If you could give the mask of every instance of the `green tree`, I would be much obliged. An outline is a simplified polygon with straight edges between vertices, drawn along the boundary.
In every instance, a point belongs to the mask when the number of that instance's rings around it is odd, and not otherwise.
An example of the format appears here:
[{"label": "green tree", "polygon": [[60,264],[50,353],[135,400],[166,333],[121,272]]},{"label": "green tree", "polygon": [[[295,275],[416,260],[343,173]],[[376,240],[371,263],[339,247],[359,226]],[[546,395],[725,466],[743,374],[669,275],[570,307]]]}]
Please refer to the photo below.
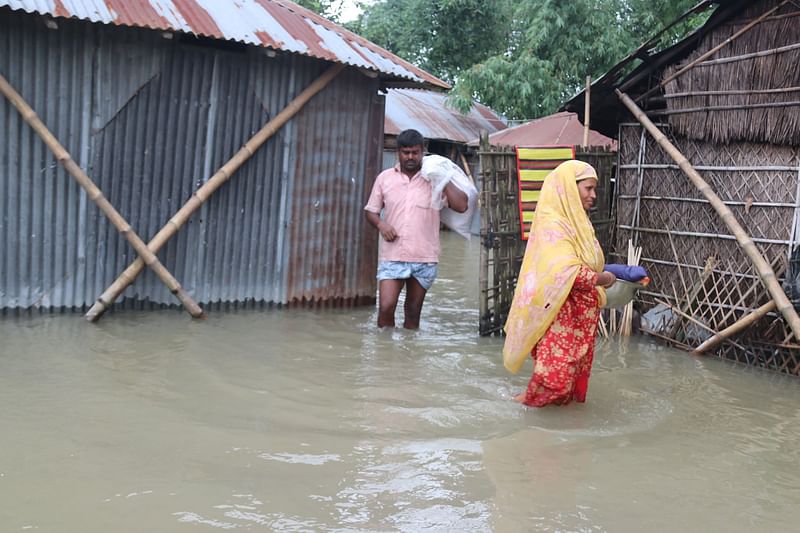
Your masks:
[{"label": "green tree", "polygon": [[[520,2],[511,20],[513,37],[506,53],[494,56],[466,70],[455,85],[451,101],[462,110],[468,109],[473,97],[511,118],[534,118],[554,112],[561,104],[582,88],[586,76],[598,77],[693,5],[695,0],[679,0],[671,3],[640,0],[525,0]],[[686,27],[681,25],[664,35],[662,45],[670,44]]]},{"label": "green tree", "polygon": [[343,0],[293,0],[298,4],[335,22],[338,21],[342,11],[343,4]]},{"label": "green tree", "polygon": [[506,35],[510,0],[386,0],[369,5],[362,4],[363,14],[348,26],[353,31],[420,67],[449,82],[455,81],[464,70],[496,54],[502,53],[506,45]]},{"label": "green tree", "polygon": [[[474,98],[511,118],[534,118],[551,113],[582,87],[586,76],[598,77],[664,27],[693,6],[696,0],[677,0],[670,2],[654,2],[647,0],[384,0],[366,6],[362,15],[350,28],[422,68],[454,84],[450,100],[463,111],[468,110]],[[665,33],[658,46],[666,46],[705,19],[695,17]]]}]

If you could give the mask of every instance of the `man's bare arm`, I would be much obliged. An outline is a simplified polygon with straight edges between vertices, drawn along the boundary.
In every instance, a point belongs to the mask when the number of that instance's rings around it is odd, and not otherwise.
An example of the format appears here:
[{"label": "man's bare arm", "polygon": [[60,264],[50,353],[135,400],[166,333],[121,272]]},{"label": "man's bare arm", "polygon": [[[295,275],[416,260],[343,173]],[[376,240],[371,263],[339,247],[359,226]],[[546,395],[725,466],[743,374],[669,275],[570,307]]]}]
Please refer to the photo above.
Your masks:
[{"label": "man's bare arm", "polygon": [[365,215],[368,222],[375,227],[386,241],[391,242],[397,238],[397,233],[393,227],[381,219],[379,214],[365,210]]},{"label": "man's bare arm", "polygon": [[444,187],[444,193],[448,200],[449,207],[458,213],[462,213],[466,211],[468,207],[468,196],[451,182]]}]

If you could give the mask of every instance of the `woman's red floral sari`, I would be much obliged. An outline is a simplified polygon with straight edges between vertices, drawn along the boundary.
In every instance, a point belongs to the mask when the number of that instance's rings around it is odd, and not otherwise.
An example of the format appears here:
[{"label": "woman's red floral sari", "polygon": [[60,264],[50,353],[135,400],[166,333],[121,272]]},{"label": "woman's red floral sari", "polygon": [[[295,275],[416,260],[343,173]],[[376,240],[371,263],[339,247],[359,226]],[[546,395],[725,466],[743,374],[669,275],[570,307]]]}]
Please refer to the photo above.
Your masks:
[{"label": "woman's red floral sari", "polygon": [[598,273],[582,265],[580,269],[565,303],[559,311],[554,321],[541,339],[535,346],[531,354],[534,359],[534,370],[523,400],[524,404],[535,407],[551,404],[565,405],[574,400],[581,403],[585,401],[593,358],[595,337],[599,314],[598,294],[595,288]]}]

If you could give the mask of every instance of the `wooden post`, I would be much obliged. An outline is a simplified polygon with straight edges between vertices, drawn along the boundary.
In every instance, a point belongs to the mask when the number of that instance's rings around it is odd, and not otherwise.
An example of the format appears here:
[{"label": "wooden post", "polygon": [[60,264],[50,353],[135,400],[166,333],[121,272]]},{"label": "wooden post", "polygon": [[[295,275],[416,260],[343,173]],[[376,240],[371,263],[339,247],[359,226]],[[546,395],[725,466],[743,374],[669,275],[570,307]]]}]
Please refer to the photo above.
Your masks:
[{"label": "wooden post", "polygon": [[470,179],[473,183],[474,184],[476,184],[475,180],[472,173],[468,162],[463,152],[460,152],[460,159],[465,172]]},{"label": "wooden post", "polygon": [[692,352],[699,355],[714,348],[720,344],[725,340],[736,333],[744,330],[756,322],[761,318],[771,311],[775,309],[776,305],[774,300],[763,305],[756,310],[750,313],[731,325],[717,333],[699,345]]},{"label": "wooden post", "polygon": [[[269,121],[228,160],[209,180],[196,190],[192,196],[154,237],[147,246],[156,253],[171,238],[190,217],[220,186],[227,182],[243,163],[247,160],[315,95],[329,84],[345,66],[341,64],[335,64],[313,82],[296,97],[279,113]],[[86,319],[93,322],[99,319],[108,307],[112,305],[117,298],[135,279],[145,266],[140,258],[135,261],[100,295],[95,303],[85,315]]]},{"label": "wooden post", "polygon": [[23,98],[14,89],[1,74],[0,77],[0,91],[14,106],[24,119],[41,138],[70,175],[74,178],[122,235],[133,247],[140,256],[137,260],[150,267],[173,294],[177,296],[188,312],[195,318],[204,318],[205,314],[198,304],[189,296],[179,283],[160,262],[156,256],[133,230],[130,225],[105,197],[101,191],[71,157],[69,153],[49,130]]},{"label": "wooden post", "polygon": [[481,239],[478,280],[479,290],[479,334],[484,335],[489,334],[490,326],[488,319],[488,259],[489,253],[486,246],[490,227],[489,222],[489,209],[493,206],[488,197],[489,179],[490,170],[487,168],[490,157],[485,153],[489,151],[488,131],[481,131],[479,146],[479,170],[481,178],[481,189],[479,193],[479,204],[481,228],[480,239]]},{"label": "wooden post", "polygon": [[752,239],[736,219],[732,211],[718,196],[693,167],[683,154],[677,149],[634,102],[630,97],[616,89],[617,95],[629,110],[684,172],[695,186],[705,197],[735,237],[740,246],[754,266],[761,280],[768,290],[778,309],[785,318],[796,338],[800,341],[800,318],[778,282],[775,273],[768,263],[758,250]]},{"label": "wooden post", "polygon": [[586,75],[585,100],[584,118],[583,141],[583,146],[587,147],[589,142],[590,120],[590,104],[591,82],[591,76]]}]

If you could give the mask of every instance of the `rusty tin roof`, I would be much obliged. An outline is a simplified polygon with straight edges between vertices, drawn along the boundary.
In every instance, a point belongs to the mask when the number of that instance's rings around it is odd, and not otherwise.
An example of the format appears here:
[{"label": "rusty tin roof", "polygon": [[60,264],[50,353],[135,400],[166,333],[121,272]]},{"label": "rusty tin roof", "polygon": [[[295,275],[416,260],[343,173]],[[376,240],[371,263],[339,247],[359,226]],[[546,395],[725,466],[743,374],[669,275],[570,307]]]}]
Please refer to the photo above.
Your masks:
[{"label": "rusty tin roof", "polygon": [[314,13],[287,0],[0,0],[0,6],[60,18],[75,18],[103,24],[148,28],[156,30],[179,32],[216,39],[243,43],[260,47],[294,53],[366,69],[378,73],[389,80],[406,80],[423,87],[449,89],[448,84],[369,41]]},{"label": "rusty tin roof", "polygon": [[[581,145],[583,141],[583,125],[575,113],[565,112],[561,112],[531,121],[490,135],[489,140],[490,144],[497,146],[526,146],[549,145]],[[589,136],[589,146],[610,146],[615,150],[617,145],[615,140],[605,136],[598,132],[590,129]],[[476,145],[480,142],[477,138],[472,138],[469,144]]]},{"label": "rusty tin roof", "polygon": [[410,89],[393,89],[388,91],[386,99],[384,133],[397,136],[402,130],[412,128],[418,130],[425,138],[454,141],[464,143],[479,136],[482,131],[493,133],[507,127],[502,118],[486,106],[476,103],[467,115],[462,114],[448,105],[446,101],[447,95],[439,92]]}]

